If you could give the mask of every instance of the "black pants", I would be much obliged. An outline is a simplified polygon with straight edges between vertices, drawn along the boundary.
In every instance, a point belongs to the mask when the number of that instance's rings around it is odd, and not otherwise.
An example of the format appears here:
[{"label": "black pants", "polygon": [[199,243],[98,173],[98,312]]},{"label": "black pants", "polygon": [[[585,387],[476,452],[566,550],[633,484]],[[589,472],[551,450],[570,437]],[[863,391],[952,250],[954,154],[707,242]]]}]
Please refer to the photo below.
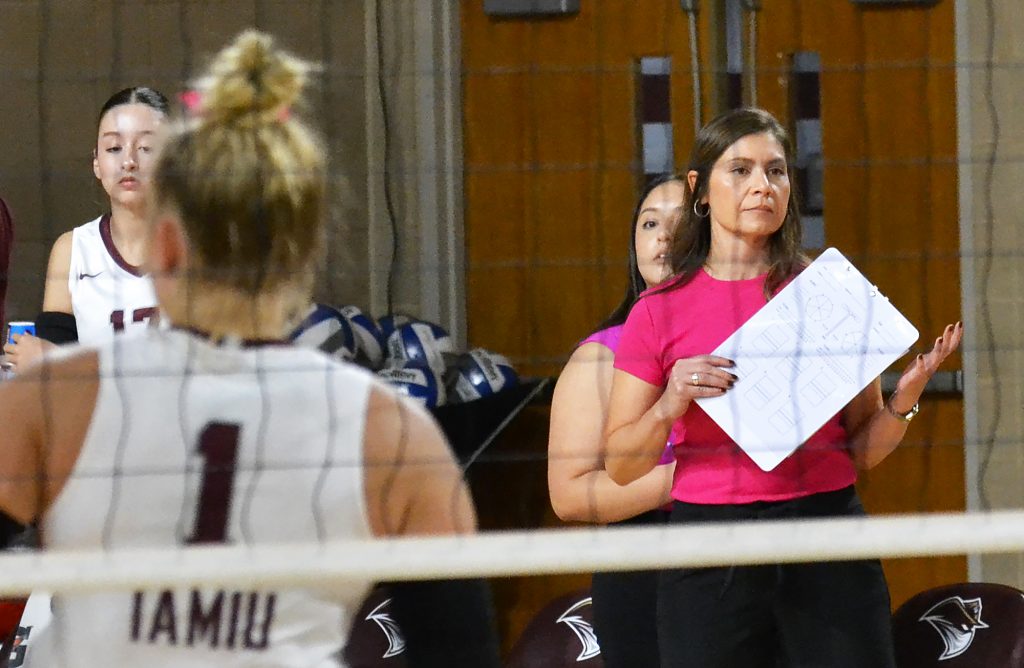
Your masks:
[{"label": "black pants", "polygon": [[[662,572],[659,585],[658,614],[660,649],[664,668],[894,668],[889,592],[878,560],[856,561],[676,569]],[[703,505],[675,502],[672,513],[672,523],[861,515],[865,514],[853,487],[785,502],[732,505]]]},{"label": "black pants", "polygon": [[[659,668],[661,664],[658,651],[656,606],[659,571],[651,570],[593,574],[591,589],[594,627],[605,668]],[[654,509],[616,525],[660,524],[668,522],[669,512]]]}]

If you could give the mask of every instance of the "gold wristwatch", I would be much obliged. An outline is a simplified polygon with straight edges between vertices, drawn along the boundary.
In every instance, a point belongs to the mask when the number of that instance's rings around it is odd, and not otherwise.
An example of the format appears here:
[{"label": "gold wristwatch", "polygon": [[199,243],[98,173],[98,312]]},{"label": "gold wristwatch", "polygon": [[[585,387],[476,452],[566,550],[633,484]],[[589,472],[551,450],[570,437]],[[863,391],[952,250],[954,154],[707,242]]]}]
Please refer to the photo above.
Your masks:
[{"label": "gold wristwatch", "polygon": [[919,403],[916,402],[908,412],[904,413],[899,412],[892,407],[891,403],[887,401],[885,407],[889,414],[901,421],[907,423],[911,422],[918,413],[919,411]]}]

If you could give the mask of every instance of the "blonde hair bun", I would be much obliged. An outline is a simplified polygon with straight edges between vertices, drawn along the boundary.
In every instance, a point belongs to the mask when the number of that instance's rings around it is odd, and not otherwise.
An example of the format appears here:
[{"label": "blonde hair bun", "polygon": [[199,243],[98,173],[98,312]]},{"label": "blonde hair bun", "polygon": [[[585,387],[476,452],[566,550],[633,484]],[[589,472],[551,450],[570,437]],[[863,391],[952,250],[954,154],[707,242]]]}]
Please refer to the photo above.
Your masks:
[{"label": "blonde hair bun", "polygon": [[231,45],[221,51],[210,65],[207,75],[196,84],[202,96],[202,120],[212,123],[258,123],[277,122],[286,118],[291,107],[299,100],[312,67],[309,63],[276,48],[273,37],[255,30],[247,30],[237,36]]},{"label": "blonde hair bun", "polygon": [[156,205],[176,212],[189,243],[189,279],[227,288],[249,296],[271,291],[296,303],[308,302],[323,244],[325,221],[326,158],[322,141],[297,114],[286,113],[299,100],[313,66],[281,50],[268,35],[249,30],[232,40],[213,60],[197,82],[198,109],[171,127],[152,171]]}]

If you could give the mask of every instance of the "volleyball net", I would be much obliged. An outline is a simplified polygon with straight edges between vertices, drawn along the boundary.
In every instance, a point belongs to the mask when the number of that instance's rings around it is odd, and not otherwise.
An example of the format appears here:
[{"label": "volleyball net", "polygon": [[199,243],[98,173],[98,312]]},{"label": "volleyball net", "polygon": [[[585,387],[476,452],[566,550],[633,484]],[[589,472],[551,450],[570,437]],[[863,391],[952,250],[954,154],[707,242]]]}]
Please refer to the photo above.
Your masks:
[{"label": "volleyball net", "polygon": [[674,568],[975,554],[1018,553],[1024,551],[1024,511],[994,511],[979,513],[925,514],[886,517],[733,522],[692,526],[589,528],[509,531],[450,537],[410,537],[302,545],[190,547],[177,550],[128,548],[113,550],[4,553],[0,558],[5,576],[0,583],[0,595],[23,595],[39,590],[70,594],[163,587],[221,586],[306,587],[354,579],[380,581],[522,576]]},{"label": "volleyball net", "polygon": [[[1020,76],[1021,64],[997,59],[996,9],[988,2],[956,14],[979,30],[979,42],[961,45],[963,26],[946,46],[909,40],[908,52],[851,62],[821,42],[812,48],[771,32],[773,6],[721,2],[728,28],[718,35],[701,15],[667,2],[651,50],[612,62],[612,29],[624,12],[595,18],[596,1],[582,11],[599,58],[582,64],[538,56],[525,47],[513,63],[485,50],[481,33],[538,48],[567,42],[556,22],[523,24],[482,18],[478,6],[465,10],[461,65],[455,66],[462,126],[443,114],[402,117],[411,98],[426,99],[451,83],[452,70],[420,70],[396,33],[381,28],[394,11],[378,2],[366,14],[365,68],[343,67],[329,58],[336,47],[326,29],[319,36],[326,91],[319,107],[330,149],[343,153],[346,121],[329,113],[353,86],[364,94],[367,160],[334,174],[353,183],[340,198],[367,191],[367,207],[347,202],[334,212],[321,291],[337,304],[358,303],[379,319],[417,308],[428,319],[453,319],[452,336],[503,354],[524,380],[554,377],[572,349],[609,312],[622,292],[632,211],[641,181],[683,166],[693,128],[728,106],[760,103],[779,115],[795,136],[807,249],[838,245],[919,326],[924,346],[945,322],[966,321],[961,369],[950,363],[924,398],[924,409],[893,458],[858,483],[872,517],[636,527],[563,527],[551,514],[544,473],[547,461],[545,392],[521,393],[459,452],[479,504],[481,534],[271,545],[184,546],[168,550],[124,548],[68,552],[24,550],[0,554],[0,594],[13,595],[42,590],[59,594],[221,584],[312,587],[328,582],[562,575],[631,570],[878,558],[971,557],[1009,555],[1004,563],[972,573],[1024,582],[1024,503],[1018,494],[1024,470],[1024,357],[1021,283],[1024,258],[1014,217],[999,203],[1013,188],[1001,184],[1000,171],[1017,176],[1023,162],[1000,143],[1022,123],[1006,102],[1007,74]],[[87,191],[82,177],[46,154],[43,186],[20,203],[40,194],[40,237],[49,243],[58,235],[55,193],[66,180],[77,195]],[[880,50],[887,16],[904,30],[946,25],[936,12],[919,24],[904,14],[857,14],[858,48]],[[326,317],[313,345],[344,342],[347,358],[359,357],[360,329]],[[450,439],[499,388],[481,386],[450,413]],[[465,130],[463,160],[449,165],[453,136],[420,135],[428,121]],[[45,277],[44,253],[36,252],[35,270],[16,277],[11,290],[40,291]],[[427,403],[453,384],[425,376],[406,383]],[[179,28],[195,37],[203,9],[193,8]],[[913,102],[895,112],[882,101],[896,89]],[[902,362],[882,374],[884,390],[891,391]],[[559,138],[574,123],[585,130],[568,142]],[[558,221],[571,220],[564,236],[548,234]],[[729,57],[713,65],[716,38]],[[178,84],[177,71],[146,70]],[[322,26],[337,25],[327,2]],[[40,91],[68,80],[38,81]],[[464,229],[435,223],[439,220],[464,222]],[[572,103],[558,104],[561,95],[579,94]],[[410,184],[436,189],[428,198]],[[29,299],[18,297],[25,318]]]}]

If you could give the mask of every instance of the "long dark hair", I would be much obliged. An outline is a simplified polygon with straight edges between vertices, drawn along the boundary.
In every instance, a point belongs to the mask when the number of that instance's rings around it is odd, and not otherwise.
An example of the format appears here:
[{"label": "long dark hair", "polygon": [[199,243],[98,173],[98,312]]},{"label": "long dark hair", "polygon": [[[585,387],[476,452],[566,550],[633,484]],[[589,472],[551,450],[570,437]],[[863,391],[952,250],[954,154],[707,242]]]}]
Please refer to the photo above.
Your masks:
[{"label": "long dark hair", "polygon": [[738,108],[723,113],[703,127],[696,136],[687,171],[698,172],[692,192],[688,187],[682,216],[670,249],[670,261],[674,278],[664,284],[661,290],[667,291],[679,288],[689,283],[705,264],[711,247],[711,224],[709,215],[699,216],[694,207],[707,193],[710,174],[715,163],[730,146],[743,137],[754,134],[770,133],[784,150],[791,187],[787,213],[780,228],[769,239],[769,268],[764,287],[765,297],[769,298],[809,262],[801,250],[801,226],[794,166],[795,156],[789,133],[769,112],[755,108]]},{"label": "long dark hair", "polygon": [[642,292],[648,288],[640,271],[636,251],[636,232],[642,205],[653,190],[667,183],[678,181],[685,184],[684,176],[673,173],[657,175],[649,179],[637,200],[633,213],[628,247],[629,251],[628,281],[623,299],[607,318],[599,325],[596,331],[623,324],[627,318],[630,311]]}]

